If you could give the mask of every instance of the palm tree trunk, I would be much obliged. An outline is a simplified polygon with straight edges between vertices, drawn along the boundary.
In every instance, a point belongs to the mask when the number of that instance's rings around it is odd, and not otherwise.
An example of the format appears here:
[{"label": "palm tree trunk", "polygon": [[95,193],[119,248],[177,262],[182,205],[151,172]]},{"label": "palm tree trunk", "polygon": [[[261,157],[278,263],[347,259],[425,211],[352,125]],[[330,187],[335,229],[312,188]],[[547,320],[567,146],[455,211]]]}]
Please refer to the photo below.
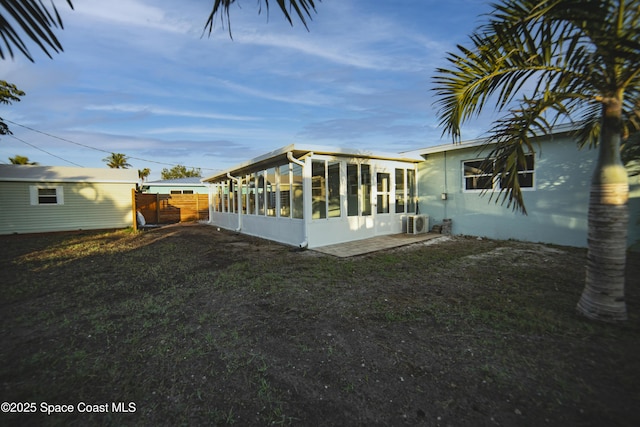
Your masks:
[{"label": "palm tree trunk", "polygon": [[585,287],[577,306],[578,312],[589,318],[610,322],[626,320],[627,315],[624,291],[628,217],[628,208],[627,204],[629,191],[627,173],[620,159],[621,125],[621,99],[614,97],[603,100],[603,116],[598,160],[591,184],[588,220],[588,249]]}]

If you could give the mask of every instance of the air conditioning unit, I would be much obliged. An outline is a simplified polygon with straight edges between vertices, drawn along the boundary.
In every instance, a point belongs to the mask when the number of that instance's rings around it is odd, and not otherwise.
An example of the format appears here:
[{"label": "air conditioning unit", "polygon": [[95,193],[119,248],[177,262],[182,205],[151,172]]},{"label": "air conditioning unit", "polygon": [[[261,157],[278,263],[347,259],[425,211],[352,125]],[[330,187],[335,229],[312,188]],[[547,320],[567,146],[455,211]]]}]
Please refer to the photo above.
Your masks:
[{"label": "air conditioning unit", "polygon": [[428,232],[429,228],[429,215],[412,215],[407,217],[407,234],[417,234],[424,233]]}]

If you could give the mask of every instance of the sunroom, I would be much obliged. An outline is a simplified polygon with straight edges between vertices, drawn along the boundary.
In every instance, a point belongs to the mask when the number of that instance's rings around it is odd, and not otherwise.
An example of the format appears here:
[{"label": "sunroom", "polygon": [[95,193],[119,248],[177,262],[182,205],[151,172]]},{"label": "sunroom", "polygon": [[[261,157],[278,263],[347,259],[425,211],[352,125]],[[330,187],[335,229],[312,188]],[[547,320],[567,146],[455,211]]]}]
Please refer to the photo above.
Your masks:
[{"label": "sunroom", "polygon": [[405,230],[407,217],[417,214],[417,165],[422,159],[418,157],[384,154],[353,150],[289,145],[248,161],[228,170],[203,179],[209,186],[209,215],[211,225],[295,246],[311,248],[383,235],[400,233]]}]

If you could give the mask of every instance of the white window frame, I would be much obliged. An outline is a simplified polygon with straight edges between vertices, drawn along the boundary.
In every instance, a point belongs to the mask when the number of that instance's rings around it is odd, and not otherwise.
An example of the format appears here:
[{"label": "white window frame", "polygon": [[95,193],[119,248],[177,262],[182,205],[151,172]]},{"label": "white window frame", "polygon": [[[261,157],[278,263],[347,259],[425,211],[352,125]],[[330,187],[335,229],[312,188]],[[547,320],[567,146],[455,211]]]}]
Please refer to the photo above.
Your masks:
[{"label": "white window frame", "polygon": [[[42,185],[33,185],[29,187],[30,193],[30,204],[33,206],[55,206],[64,205],[64,192],[62,186]],[[56,195],[55,193],[56,203],[40,203],[40,197],[39,190],[50,190],[55,188]]]},{"label": "white window frame", "polygon": [[[465,164],[473,162],[481,162],[485,159],[476,158],[476,159],[463,160],[461,163],[462,185],[462,191],[465,193],[478,193],[486,191],[490,192],[502,190],[499,176],[495,177],[490,188],[467,189],[466,185]],[[524,156],[533,156],[533,168],[516,172],[520,175],[532,173],[532,183],[531,187],[521,187],[522,191],[536,191],[536,158],[535,153],[529,153]],[[490,176],[492,173],[480,174],[477,176]]]}]

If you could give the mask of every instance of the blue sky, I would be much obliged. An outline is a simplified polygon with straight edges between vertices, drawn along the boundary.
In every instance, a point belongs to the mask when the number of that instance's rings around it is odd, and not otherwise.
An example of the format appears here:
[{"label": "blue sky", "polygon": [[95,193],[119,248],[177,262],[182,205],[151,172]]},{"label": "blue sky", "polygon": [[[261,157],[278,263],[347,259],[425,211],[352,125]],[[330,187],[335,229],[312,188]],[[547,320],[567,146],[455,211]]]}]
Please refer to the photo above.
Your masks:
[{"label": "blue sky", "polygon": [[[58,34],[65,51],[50,59],[30,45],[35,64],[22,57],[3,60],[1,77],[27,92],[20,102],[1,107],[1,117],[49,135],[9,123],[15,137],[0,138],[0,161],[5,163],[17,153],[43,165],[106,167],[102,159],[112,152],[125,153],[135,169],[151,168],[150,180],[159,179],[161,170],[176,164],[202,168],[203,177],[290,143],[310,144],[388,152],[400,152],[448,142],[438,129],[431,80],[437,67],[445,65],[445,54],[467,40],[489,9],[488,2],[477,0],[394,0],[325,0],[319,3],[308,32],[299,21],[291,28],[276,7],[259,15],[256,0],[243,0],[231,10],[232,41],[219,21],[211,37],[202,34],[212,0],[75,0],[73,12],[63,0],[56,1],[66,28]],[[463,140],[481,136],[489,127],[487,120],[478,120],[463,128]]]}]

